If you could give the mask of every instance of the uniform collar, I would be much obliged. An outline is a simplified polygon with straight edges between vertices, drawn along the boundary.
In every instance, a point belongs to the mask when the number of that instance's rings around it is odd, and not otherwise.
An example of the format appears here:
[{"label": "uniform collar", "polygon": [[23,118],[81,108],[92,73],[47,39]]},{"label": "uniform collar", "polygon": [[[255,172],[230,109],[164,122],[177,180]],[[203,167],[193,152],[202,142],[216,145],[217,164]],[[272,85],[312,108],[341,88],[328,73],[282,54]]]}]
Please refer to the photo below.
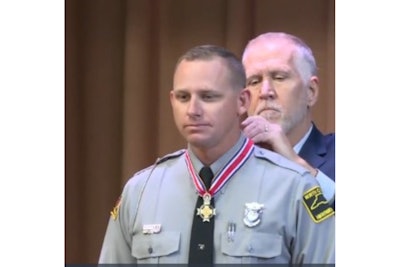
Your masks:
[{"label": "uniform collar", "polygon": [[[210,166],[214,174],[217,174],[233,157],[240,149],[242,145],[245,140],[245,136],[241,133],[241,134],[238,140],[232,148],[231,148],[218,159],[214,162]],[[199,172],[204,165],[201,162],[198,158],[193,152],[190,148],[190,146],[188,146],[188,152],[193,165],[197,173],[199,173]]]}]

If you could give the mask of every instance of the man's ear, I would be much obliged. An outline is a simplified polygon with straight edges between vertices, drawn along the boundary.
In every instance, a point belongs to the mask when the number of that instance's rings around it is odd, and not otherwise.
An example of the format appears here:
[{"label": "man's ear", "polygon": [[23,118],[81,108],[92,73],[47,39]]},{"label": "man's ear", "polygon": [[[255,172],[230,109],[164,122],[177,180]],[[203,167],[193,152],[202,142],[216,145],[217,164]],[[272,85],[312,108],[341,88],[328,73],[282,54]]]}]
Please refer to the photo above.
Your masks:
[{"label": "man's ear", "polygon": [[312,107],[317,102],[319,93],[319,81],[317,76],[312,76],[310,79],[310,80],[307,92],[307,97],[308,107]]},{"label": "man's ear", "polygon": [[173,90],[171,90],[169,96],[170,94],[170,102],[172,105],[174,97],[174,93]]},{"label": "man's ear", "polygon": [[241,91],[238,98],[238,114],[239,116],[243,116],[248,113],[247,112],[250,105],[250,92],[248,88],[245,88],[241,90]]}]

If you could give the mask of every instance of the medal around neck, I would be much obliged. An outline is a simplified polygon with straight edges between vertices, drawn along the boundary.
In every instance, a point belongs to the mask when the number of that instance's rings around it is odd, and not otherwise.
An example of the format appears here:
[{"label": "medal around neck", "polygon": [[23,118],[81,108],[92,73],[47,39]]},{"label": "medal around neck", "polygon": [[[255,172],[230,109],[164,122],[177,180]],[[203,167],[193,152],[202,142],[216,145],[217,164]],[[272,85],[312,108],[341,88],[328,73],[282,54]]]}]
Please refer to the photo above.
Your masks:
[{"label": "medal around neck", "polygon": [[246,226],[251,227],[257,226],[261,221],[261,216],[264,206],[264,205],[259,203],[253,202],[249,203],[245,203],[245,208],[243,221]]},{"label": "medal around neck", "polygon": [[249,138],[245,138],[240,148],[233,158],[224,166],[212,180],[211,186],[207,189],[205,185],[197,174],[191,161],[190,156],[188,151],[186,151],[185,156],[185,161],[189,172],[193,182],[199,195],[203,197],[203,203],[199,209],[198,207],[196,215],[199,215],[203,220],[203,222],[209,222],[212,217],[216,215],[216,209],[211,206],[211,199],[227,182],[245,163],[252,153],[255,147],[253,142]]},{"label": "medal around neck", "polygon": [[210,219],[214,216],[216,215],[216,209],[211,206],[211,196],[209,193],[205,193],[203,196],[203,204],[199,207],[201,208],[197,208],[197,215],[199,215],[203,220],[203,222],[210,222]]}]

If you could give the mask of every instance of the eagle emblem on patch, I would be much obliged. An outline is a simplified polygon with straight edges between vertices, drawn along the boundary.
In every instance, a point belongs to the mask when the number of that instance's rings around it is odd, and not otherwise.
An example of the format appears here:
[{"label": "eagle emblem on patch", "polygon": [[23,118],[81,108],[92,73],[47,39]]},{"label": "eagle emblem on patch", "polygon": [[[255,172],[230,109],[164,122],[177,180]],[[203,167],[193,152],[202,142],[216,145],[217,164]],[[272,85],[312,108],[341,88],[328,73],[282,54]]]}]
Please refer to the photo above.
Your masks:
[{"label": "eagle emblem on patch", "polygon": [[110,213],[112,218],[114,219],[112,220],[116,220],[118,216],[119,212],[119,210],[121,203],[121,198],[122,200],[121,195],[116,202],[115,206],[114,207]]},{"label": "eagle emblem on patch", "polygon": [[307,191],[303,194],[303,202],[309,214],[314,222],[318,223],[330,217],[335,213],[333,209],[323,195],[322,192],[321,188],[319,186],[315,186]]}]

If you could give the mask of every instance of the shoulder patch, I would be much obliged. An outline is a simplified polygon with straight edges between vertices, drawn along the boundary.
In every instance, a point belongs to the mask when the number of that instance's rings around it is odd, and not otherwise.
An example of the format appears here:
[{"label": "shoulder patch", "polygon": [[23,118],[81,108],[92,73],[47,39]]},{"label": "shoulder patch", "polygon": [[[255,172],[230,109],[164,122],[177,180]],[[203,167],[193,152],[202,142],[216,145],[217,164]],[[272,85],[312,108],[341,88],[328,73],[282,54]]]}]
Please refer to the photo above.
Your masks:
[{"label": "shoulder patch", "polygon": [[334,215],[335,213],[333,209],[323,195],[322,192],[321,188],[319,186],[315,186],[310,189],[303,194],[303,203],[305,206],[307,211],[314,222],[317,223],[321,222],[330,217]]},{"label": "shoulder patch", "polygon": [[114,221],[117,219],[119,213],[119,209],[121,204],[122,197],[120,196],[117,200],[114,207],[110,213],[111,216]]},{"label": "shoulder patch", "polygon": [[186,150],[187,149],[182,149],[180,150],[179,150],[175,152],[168,154],[162,157],[157,159],[155,165],[159,164],[168,160],[174,158],[181,156]]}]

